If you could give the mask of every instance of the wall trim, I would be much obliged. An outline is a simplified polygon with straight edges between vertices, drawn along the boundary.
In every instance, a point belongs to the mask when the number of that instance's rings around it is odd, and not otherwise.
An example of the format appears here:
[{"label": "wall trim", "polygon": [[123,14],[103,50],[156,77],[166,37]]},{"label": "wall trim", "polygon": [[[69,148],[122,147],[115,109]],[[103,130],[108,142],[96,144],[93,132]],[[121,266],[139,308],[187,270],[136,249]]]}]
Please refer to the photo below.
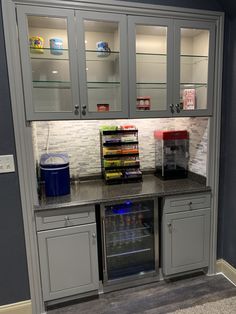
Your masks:
[{"label": "wall trim", "polygon": [[224,259],[220,259],[216,261],[216,270],[217,274],[222,274],[230,281],[236,286],[236,268],[235,268],[226,261]]},{"label": "wall trim", "polygon": [[11,313],[18,314],[31,314],[32,312],[31,300],[26,300],[28,301],[17,302],[17,303],[0,306],[0,314],[13,314]]}]

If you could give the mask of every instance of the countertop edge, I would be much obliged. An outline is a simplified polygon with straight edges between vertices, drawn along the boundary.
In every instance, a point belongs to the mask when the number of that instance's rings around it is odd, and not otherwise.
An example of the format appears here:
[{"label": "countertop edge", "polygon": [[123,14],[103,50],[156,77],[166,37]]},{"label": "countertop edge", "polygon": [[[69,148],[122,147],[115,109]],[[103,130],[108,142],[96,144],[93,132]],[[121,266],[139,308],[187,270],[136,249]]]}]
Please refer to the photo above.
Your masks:
[{"label": "countertop edge", "polygon": [[39,211],[52,210],[75,207],[77,206],[101,204],[106,203],[117,201],[120,201],[128,199],[138,199],[156,197],[162,197],[179,195],[206,192],[211,192],[211,187],[209,186],[204,186],[206,187],[198,188],[194,188],[191,190],[185,191],[187,190],[181,190],[163,192],[149,193],[145,193],[137,195],[125,195],[100,199],[92,199],[88,201],[74,201],[66,203],[61,203],[46,205],[34,205],[34,211],[39,212]]}]

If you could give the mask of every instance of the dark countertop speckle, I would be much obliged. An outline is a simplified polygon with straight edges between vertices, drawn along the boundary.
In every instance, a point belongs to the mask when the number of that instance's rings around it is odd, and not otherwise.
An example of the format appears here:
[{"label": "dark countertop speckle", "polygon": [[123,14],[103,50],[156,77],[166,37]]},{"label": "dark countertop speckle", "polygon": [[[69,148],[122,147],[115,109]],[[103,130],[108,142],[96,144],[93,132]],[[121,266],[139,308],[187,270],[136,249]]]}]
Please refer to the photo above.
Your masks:
[{"label": "dark countertop speckle", "polygon": [[99,179],[97,180],[91,180],[78,182],[71,184],[71,193],[68,195],[56,197],[44,197],[40,200],[39,205],[35,206],[35,210],[57,209],[79,205],[101,203],[112,201],[117,201],[126,199],[159,196],[167,196],[191,193],[211,191],[211,188],[200,182],[189,178],[174,180],[168,180],[164,181],[152,175],[143,175],[143,181],[138,183],[132,183],[112,185],[106,185],[104,181]]}]

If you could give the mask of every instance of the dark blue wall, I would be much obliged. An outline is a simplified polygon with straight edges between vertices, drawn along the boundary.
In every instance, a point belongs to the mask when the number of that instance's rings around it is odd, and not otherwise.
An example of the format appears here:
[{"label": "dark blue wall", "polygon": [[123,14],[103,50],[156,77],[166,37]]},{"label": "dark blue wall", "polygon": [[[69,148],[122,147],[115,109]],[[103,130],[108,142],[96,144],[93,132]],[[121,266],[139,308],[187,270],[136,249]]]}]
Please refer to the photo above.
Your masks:
[{"label": "dark blue wall", "polygon": [[[7,174],[0,174],[0,198],[1,202],[0,235],[0,305],[12,303],[19,301],[30,299],[27,269],[22,214],[17,170],[15,173]],[[6,60],[2,22],[2,15],[0,11],[0,43],[1,47],[0,52],[0,155],[9,154],[16,156],[14,138],[12,117],[8,78],[6,64]]]},{"label": "dark blue wall", "polygon": [[222,117],[221,152],[220,183],[220,194],[219,217],[218,248],[218,257],[223,258],[233,266],[236,267],[236,199],[235,195],[236,187],[236,122],[236,58],[236,18],[234,17],[236,10],[231,12],[231,18],[227,20],[226,30],[225,45],[224,49],[225,53],[225,57],[223,79]]},{"label": "dark blue wall", "polygon": [[206,0],[208,1],[202,0],[147,0],[149,1],[141,0],[123,0],[121,1],[130,2],[134,2],[154,4],[163,5],[180,7],[187,8],[201,9],[210,10],[222,11],[223,9],[223,7],[220,1],[214,0]]}]

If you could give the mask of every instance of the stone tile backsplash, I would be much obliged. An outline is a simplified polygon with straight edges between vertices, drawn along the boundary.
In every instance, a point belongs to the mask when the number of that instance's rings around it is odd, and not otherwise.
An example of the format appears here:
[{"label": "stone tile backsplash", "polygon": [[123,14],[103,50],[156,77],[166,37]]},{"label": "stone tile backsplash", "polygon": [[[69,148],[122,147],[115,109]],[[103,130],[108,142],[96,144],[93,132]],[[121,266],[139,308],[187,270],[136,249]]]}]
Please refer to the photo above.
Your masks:
[{"label": "stone tile backsplash", "polygon": [[100,144],[99,127],[102,125],[110,125],[135,124],[139,131],[139,145],[141,166],[142,170],[151,170],[155,168],[155,143],[153,135],[153,130],[188,130],[190,137],[190,152],[189,169],[194,172],[201,175],[206,176],[207,153],[208,147],[208,135],[209,123],[208,118],[195,118],[172,118],[150,119],[114,120],[68,121],[37,121],[32,123],[33,136],[35,159],[39,161],[41,154],[45,153],[48,148],[48,152],[67,152],[70,160],[70,172],[71,178],[78,179],[76,178],[92,175],[101,175]]}]

